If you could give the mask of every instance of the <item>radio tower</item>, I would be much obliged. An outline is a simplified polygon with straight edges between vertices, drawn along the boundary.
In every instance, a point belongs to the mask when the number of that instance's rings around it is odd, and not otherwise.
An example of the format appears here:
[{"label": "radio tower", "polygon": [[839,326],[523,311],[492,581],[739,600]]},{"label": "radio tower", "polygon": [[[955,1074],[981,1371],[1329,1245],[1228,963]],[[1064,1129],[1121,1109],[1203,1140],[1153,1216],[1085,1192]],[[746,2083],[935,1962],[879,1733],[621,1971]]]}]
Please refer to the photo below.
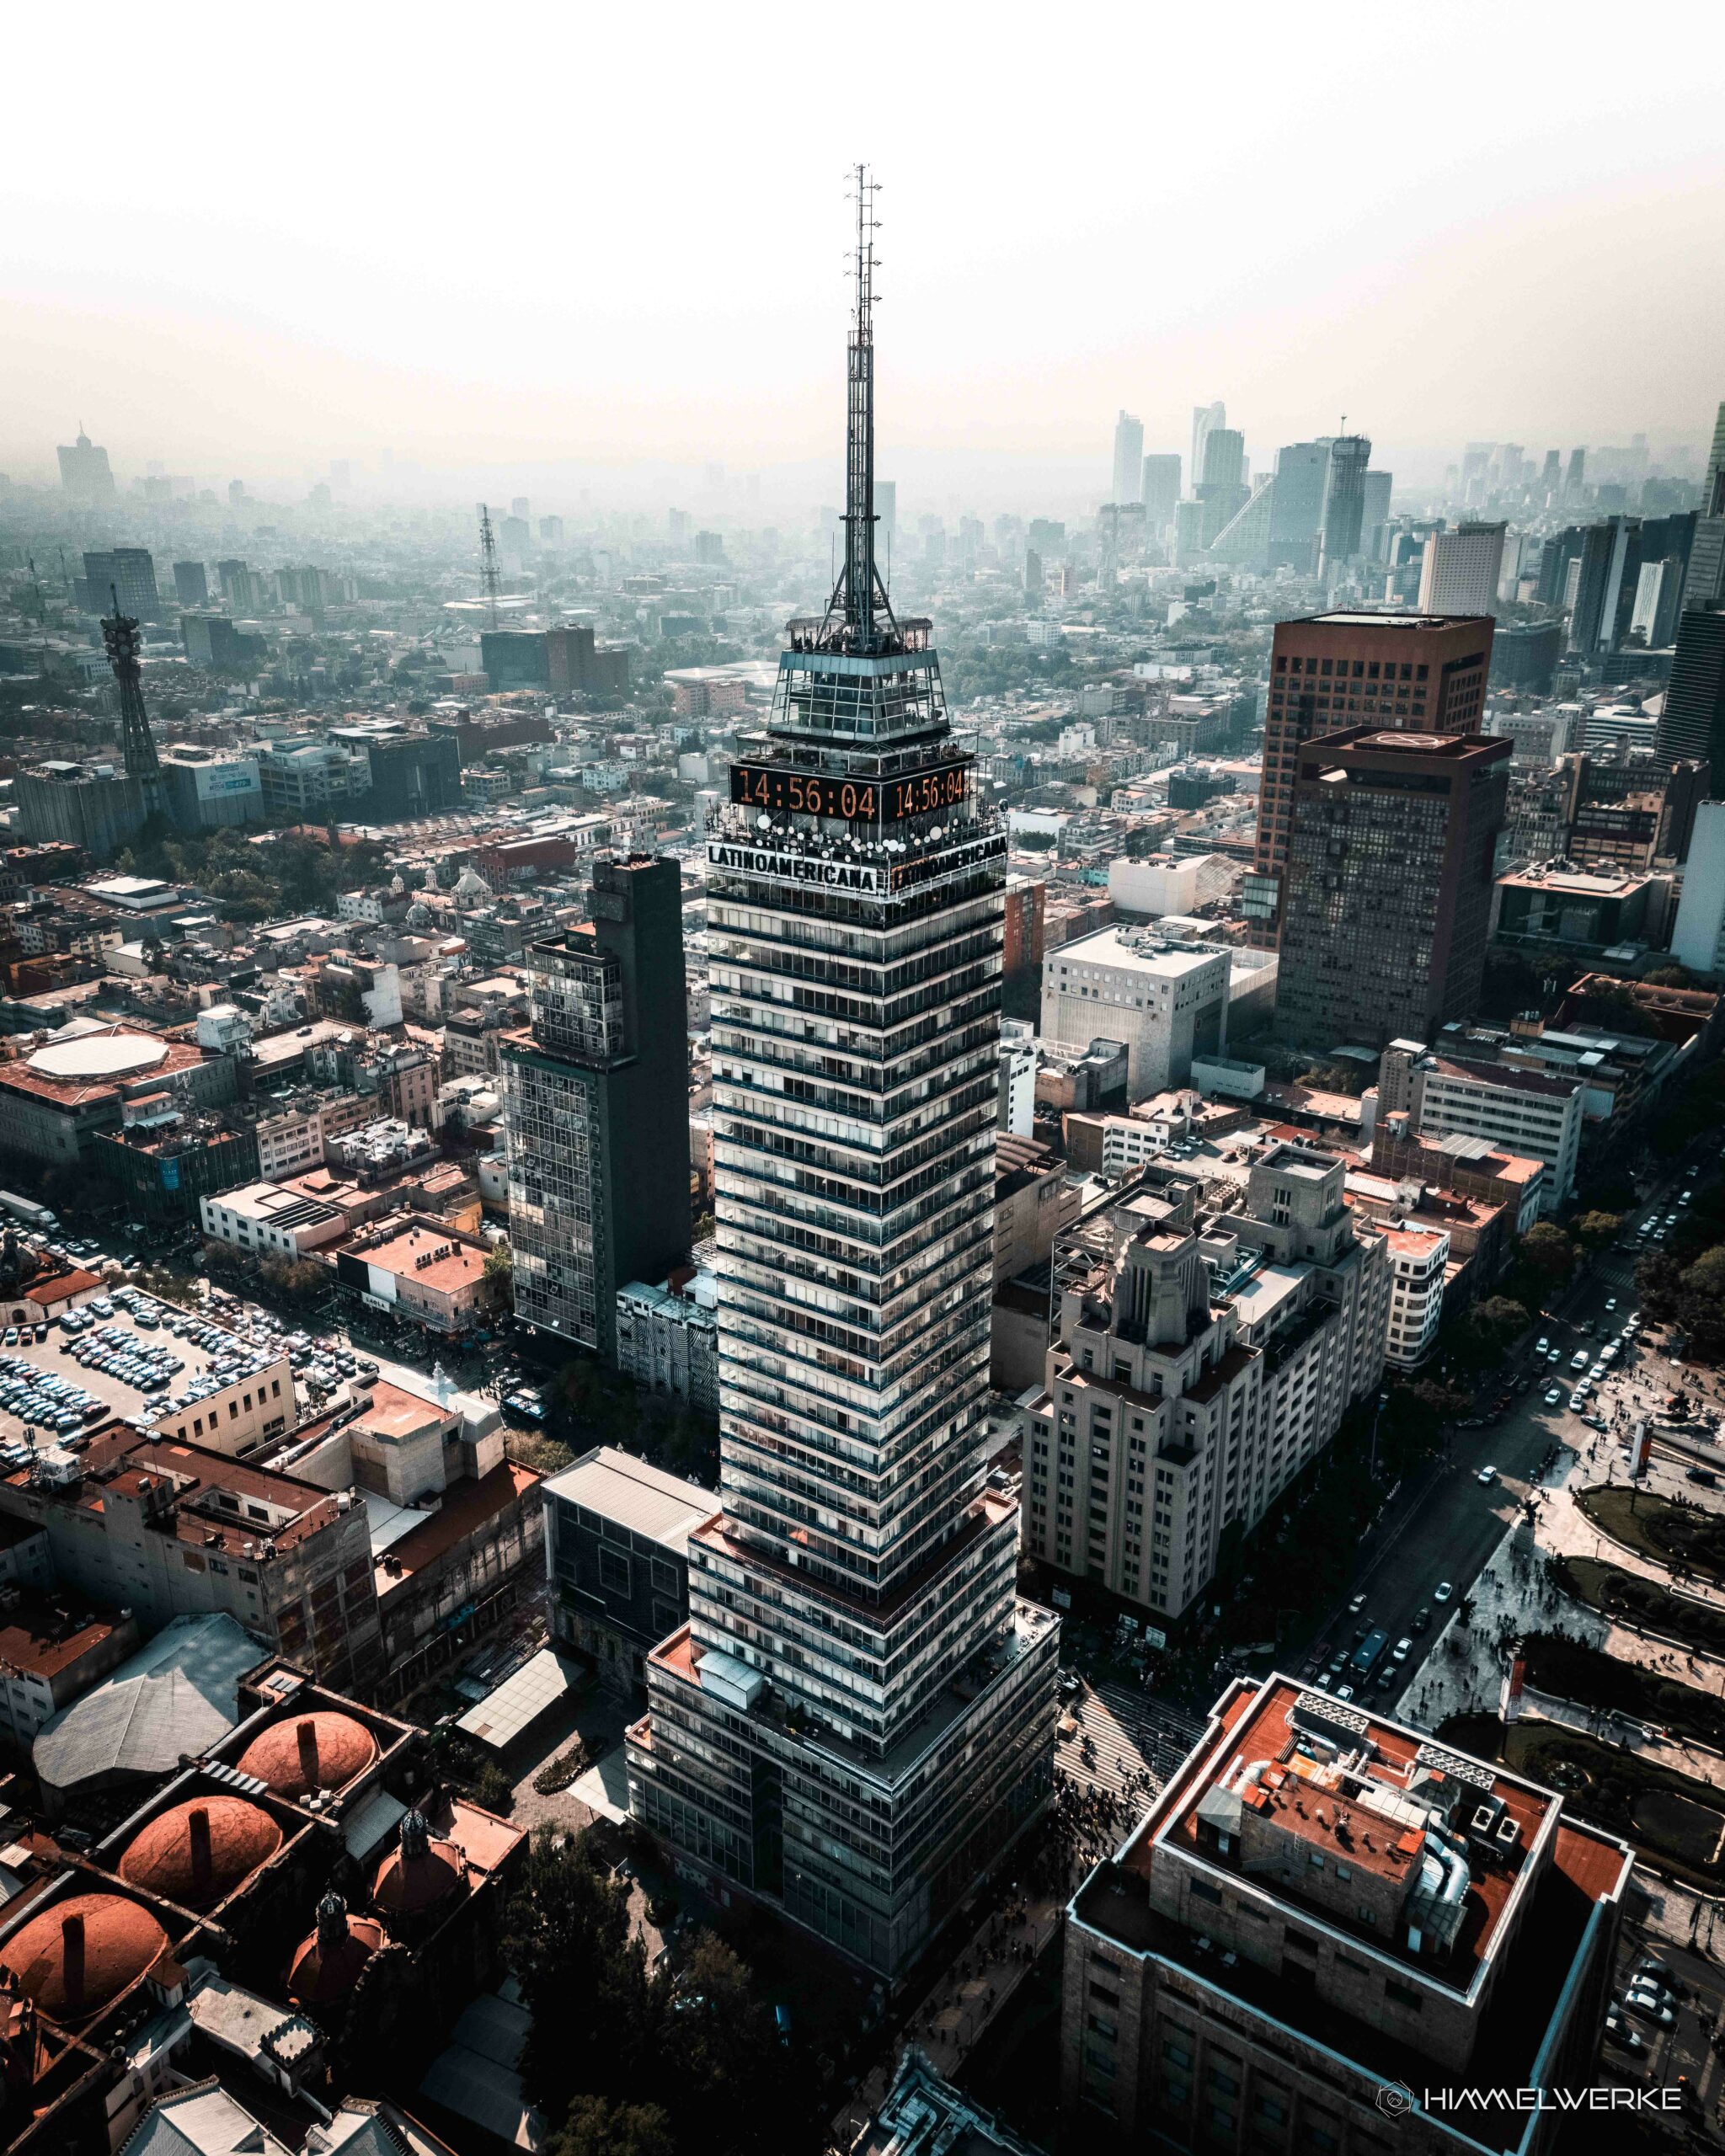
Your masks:
[{"label": "radio tower", "polygon": [[861,163],[854,170],[856,216],[854,277],[856,291],[848,360],[846,537],[845,564],[829,600],[822,634],[828,647],[870,654],[880,648],[876,614],[884,615],[889,632],[897,629],[889,598],[874,558],[873,355],[872,319],[874,234],[879,225],[873,214],[879,184]]},{"label": "radio tower", "polygon": [[482,554],[482,581],[489,606],[489,625],[494,631],[499,627],[498,607],[499,582],[494,534],[488,506],[482,503],[478,506]]},{"label": "radio tower", "polygon": [[124,765],[127,774],[139,787],[146,817],[167,813],[166,791],[142,691],[138,621],[120,612],[115,586],[109,586],[115,611],[101,623],[108,657],[120,689]]}]

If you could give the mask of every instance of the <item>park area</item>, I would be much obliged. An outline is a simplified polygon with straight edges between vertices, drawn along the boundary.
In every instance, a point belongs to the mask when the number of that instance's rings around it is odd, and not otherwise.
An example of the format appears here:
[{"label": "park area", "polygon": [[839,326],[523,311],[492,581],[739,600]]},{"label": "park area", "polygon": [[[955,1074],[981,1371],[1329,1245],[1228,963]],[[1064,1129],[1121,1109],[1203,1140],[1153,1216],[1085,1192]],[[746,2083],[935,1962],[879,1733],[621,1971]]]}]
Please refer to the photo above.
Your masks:
[{"label": "park area", "polygon": [[1694,1650],[1716,1655],[1725,1654],[1725,1609],[1677,1593],[1649,1578],[1586,1556],[1567,1556],[1553,1560],[1552,1575],[1563,1591],[1618,1623],[1672,1640]]},{"label": "park area", "polygon": [[1717,1583],[1725,1583],[1725,1514],[1621,1486],[1599,1486],[1580,1492],[1576,1500],[1580,1511],[1605,1535],[1658,1563],[1701,1575]]}]

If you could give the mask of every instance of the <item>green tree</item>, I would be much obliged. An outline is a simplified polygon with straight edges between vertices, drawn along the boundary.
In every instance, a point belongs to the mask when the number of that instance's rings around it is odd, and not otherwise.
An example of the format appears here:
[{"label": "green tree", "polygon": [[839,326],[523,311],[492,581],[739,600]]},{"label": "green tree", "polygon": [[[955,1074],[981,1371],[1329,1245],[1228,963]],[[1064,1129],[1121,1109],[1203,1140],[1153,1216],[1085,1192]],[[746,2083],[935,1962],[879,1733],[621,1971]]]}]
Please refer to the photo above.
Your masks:
[{"label": "green tree", "polygon": [[1596,1250],[1606,1247],[1616,1241],[1621,1230],[1622,1219],[1620,1214],[1601,1210],[1589,1210],[1573,1225],[1576,1239],[1588,1248]]},{"label": "green tree", "polygon": [[575,2098],[563,2128],[547,2143],[546,2156],[676,2156],[669,2115],[658,2105],[610,2101],[601,2097],[585,2095]]},{"label": "green tree", "polygon": [[1573,1273],[1576,1254],[1574,1246],[1567,1235],[1554,1223],[1539,1222],[1529,1230],[1519,1243],[1518,1253],[1519,1259],[1551,1285],[1565,1284]]},{"label": "green tree", "polygon": [[483,1269],[483,1291],[487,1307],[494,1311],[506,1311],[512,1306],[513,1256],[508,1243],[500,1243],[491,1250],[485,1259]]}]

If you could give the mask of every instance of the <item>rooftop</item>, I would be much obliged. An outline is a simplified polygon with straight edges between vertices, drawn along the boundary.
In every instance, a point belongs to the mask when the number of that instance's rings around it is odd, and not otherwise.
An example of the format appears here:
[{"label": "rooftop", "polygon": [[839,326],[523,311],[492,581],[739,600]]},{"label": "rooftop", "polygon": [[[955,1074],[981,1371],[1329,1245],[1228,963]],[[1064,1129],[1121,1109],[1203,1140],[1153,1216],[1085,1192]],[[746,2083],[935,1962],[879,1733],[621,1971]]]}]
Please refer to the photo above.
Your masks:
[{"label": "rooftop", "polygon": [[451,1230],[414,1225],[358,1247],[352,1254],[366,1264],[412,1280],[414,1284],[456,1295],[477,1287],[483,1275],[488,1252],[457,1239]]},{"label": "rooftop", "polygon": [[545,1494],[586,1508],[683,1555],[692,1531],[720,1512],[718,1493],[668,1473],[616,1448],[601,1445],[544,1482]]},{"label": "rooftop", "polygon": [[43,1780],[62,1790],[112,1771],[163,1777],[177,1767],[182,1756],[201,1753],[237,1726],[239,1679],[261,1660],[264,1647],[225,1612],[174,1618],[142,1649],[45,1726],[32,1748],[35,1768]]},{"label": "rooftop", "polygon": [[1061,969],[1070,961],[1146,974],[1158,979],[1174,982],[1228,960],[1226,947],[1200,944],[1156,937],[1150,931],[1114,925],[1060,946],[1049,955]]}]

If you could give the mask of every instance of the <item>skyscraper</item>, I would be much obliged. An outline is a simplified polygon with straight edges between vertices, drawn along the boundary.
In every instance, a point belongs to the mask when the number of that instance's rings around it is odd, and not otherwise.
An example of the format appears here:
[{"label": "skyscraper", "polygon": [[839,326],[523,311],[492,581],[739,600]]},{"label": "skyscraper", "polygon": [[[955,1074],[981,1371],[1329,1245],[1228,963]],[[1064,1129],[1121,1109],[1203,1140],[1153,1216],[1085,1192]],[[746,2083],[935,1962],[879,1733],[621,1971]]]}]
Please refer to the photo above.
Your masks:
[{"label": "skyscraper", "polygon": [[207,575],[205,564],[201,561],[175,562],[173,567],[176,600],[184,608],[200,608],[207,606],[209,598]]},{"label": "skyscraper", "polygon": [[680,872],[675,861],[638,856],[594,865],[591,926],[530,945],[531,1038],[510,1038],[502,1049],[516,1318],[613,1360],[617,1291],[633,1280],[659,1281],[687,1250],[690,1230],[686,1015]]},{"label": "skyscraper", "polygon": [[1160,539],[1172,525],[1181,488],[1181,458],[1178,454],[1156,453],[1145,456],[1142,467],[1142,495],[1147,532],[1151,538]]},{"label": "skyscraper", "polygon": [[1390,472],[1368,468],[1363,475],[1361,552],[1369,560],[1384,560],[1390,523],[1393,474]]},{"label": "skyscraper", "polygon": [[147,548],[119,547],[97,552],[85,552],[83,560],[90,610],[101,616],[113,612],[116,593],[120,613],[141,621],[155,621],[161,607],[152,556]]},{"label": "skyscraper", "polygon": [[1462,522],[1452,531],[1431,534],[1425,542],[1418,603],[1420,612],[1495,616],[1506,531],[1505,523]]},{"label": "skyscraper", "polygon": [[61,488],[67,496],[84,505],[93,505],[111,502],[115,497],[115,485],[105,448],[93,446],[81,427],[74,445],[57,446]]},{"label": "skyscraper", "polygon": [[1450,734],[1479,730],[1494,626],[1490,616],[1434,616],[1414,613],[1339,611],[1277,624],[1274,637],[1254,863],[1242,886],[1242,904],[1254,944],[1275,948],[1299,748],[1316,736],[1359,723]]},{"label": "skyscraper", "polygon": [[1194,407],[1191,451],[1188,472],[1194,486],[1204,476],[1205,446],[1210,431],[1214,428],[1225,427],[1226,423],[1226,406],[1224,401],[1217,400],[1206,406]]},{"label": "skyscraper", "polygon": [[1283,909],[1276,1022],[1290,1039],[1312,1045],[1380,1044],[1397,1036],[1432,1040],[1445,1022],[1477,1012],[1491,918],[1495,841],[1503,822],[1512,743],[1493,736],[1384,730],[1370,724],[1319,736],[1298,750]]},{"label": "skyscraper", "polygon": [[1327,483],[1329,456],[1327,443],[1308,441],[1282,446],[1276,453],[1268,540],[1268,567],[1289,567],[1308,573],[1315,564]]},{"label": "skyscraper", "polygon": [[1712,769],[1711,794],[1715,798],[1725,794],[1725,613],[1685,611],[1680,617],[1669,683],[1657,733],[1657,751],[1662,759],[1686,758],[1708,760]]},{"label": "skyscraper", "polygon": [[1371,445],[1367,438],[1356,435],[1338,436],[1329,443],[1329,456],[1322,526],[1320,568],[1327,574],[1357,557],[1360,552],[1365,508],[1365,474],[1370,461]]},{"label": "skyscraper", "polygon": [[1686,568],[1681,602],[1684,610],[1703,611],[1717,606],[1725,597],[1725,402],[1719,408],[1701,492],[1700,514]]},{"label": "skyscraper", "polygon": [[1141,421],[1122,408],[1118,414],[1114,433],[1111,501],[1116,504],[1138,501],[1140,498],[1143,458],[1143,429]]},{"label": "skyscraper", "polygon": [[1016,1507],[985,1486],[986,1422],[1005,833],[975,795],[969,756],[951,740],[928,621],[898,618],[874,560],[871,188],[859,173],[843,567],[823,616],[792,622],[767,732],[731,770],[731,807],[708,847],[723,1511],[688,1540],[690,1620],[648,1657],[649,1716],[628,1733],[631,1811],[714,1883],[761,1897],[884,1976],[902,1971],[1043,1805],[1050,1791],[1057,1620],[1015,1597]]}]

